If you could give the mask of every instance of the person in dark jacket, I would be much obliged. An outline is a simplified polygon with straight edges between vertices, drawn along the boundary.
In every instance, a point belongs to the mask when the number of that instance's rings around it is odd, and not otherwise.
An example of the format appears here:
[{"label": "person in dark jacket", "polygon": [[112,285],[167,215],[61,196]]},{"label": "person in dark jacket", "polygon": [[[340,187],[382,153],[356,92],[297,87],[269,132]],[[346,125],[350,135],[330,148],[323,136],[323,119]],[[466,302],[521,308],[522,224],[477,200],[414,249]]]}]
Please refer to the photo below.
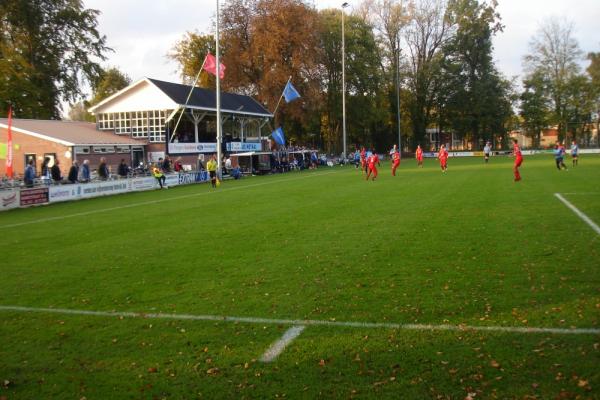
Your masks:
[{"label": "person in dark jacket", "polygon": [[120,178],[127,178],[128,174],[129,167],[126,164],[124,159],[122,159],[118,167],[118,174]]},{"label": "person in dark jacket", "polygon": [[35,169],[33,165],[34,164],[34,160],[32,159],[30,160],[29,160],[28,164],[25,170],[24,178],[24,182],[27,188],[28,187],[33,187],[34,183],[35,175]]},{"label": "person in dark jacket", "polygon": [[63,179],[59,165],[60,163],[58,159],[56,159],[53,166],[51,168],[51,177],[55,184],[57,184],[61,183]]},{"label": "person in dark jacket", "polygon": [[106,160],[103,156],[100,160],[100,163],[98,167],[98,175],[101,180],[107,180],[109,177],[109,172],[108,168],[106,164]]},{"label": "person in dark jacket", "polygon": [[69,182],[74,184],[78,182],[78,177],[79,169],[77,161],[74,161],[69,171],[68,178],[68,180]]},{"label": "person in dark jacket", "polygon": [[81,182],[89,182],[91,178],[91,176],[89,164],[89,160],[85,159],[87,160],[84,160],[81,170],[82,174],[81,175]]},{"label": "person in dark jacket", "polygon": [[50,177],[50,169],[48,166],[48,165],[50,161],[50,157],[45,157],[43,162],[41,166],[41,170],[40,177],[44,178],[45,179],[49,179]]}]

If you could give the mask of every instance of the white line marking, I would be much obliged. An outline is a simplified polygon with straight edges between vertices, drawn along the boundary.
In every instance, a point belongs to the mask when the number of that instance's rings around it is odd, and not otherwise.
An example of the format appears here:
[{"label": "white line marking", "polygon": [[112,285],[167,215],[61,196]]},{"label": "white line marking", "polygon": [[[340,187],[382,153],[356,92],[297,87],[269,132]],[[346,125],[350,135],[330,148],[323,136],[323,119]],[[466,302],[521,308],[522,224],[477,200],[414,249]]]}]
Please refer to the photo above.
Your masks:
[{"label": "white line marking", "polygon": [[357,328],[370,328],[389,329],[431,331],[485,331],[515,333],[544,333],[567,334],[600,334],[600,328],[557,328],[523,327],[483,326],[457,325],[408,324],[388,323],[350,322],[319,320],[300,320],[278,319],[208,315],[171,314],[157,313],[119,312],[94,311],[52,308],[44,308],[13,306],[0,306],[0,311],[37,312],[63,314],[114,317],[148,318],[157,319],[191,320],[208,321],[235,322],[263,324],[272,324],[302,326],[327,326]]},{"label": "white line marking", "polygon": [[155,204],[163,202],[183,199],[188,198],[225,192],[242,189],[262,186],[276,183],[293,181],[312,177],[321,176],[337,173],[340,171],[334,171],[330,172],[312,174],[283,180],[275,180],[255,184],[239,186],[204,192],[161,199],[130,204],[121,206],[94,210],[78,213],[45,218],[19,223],[5,225],[1,225],[0,229],[10,228],[33,224],[83,216],[105,212],[124,209],[141,206]]},{"label": "white line marking", "polygon": [[578,209],[572,204],[568,201],[559,193],[554,193],[555,198],[556,197],[575,213],[578,216],[600,235],[600,227],[593,222],[590,218]]},{"label": "white line marking", "polygon": [[564,195],[600,195],[600,192],[579,192],[577,193],[561,193]]},{"label": "white line marking", "polygon": [[269,348],[262,356],[259,361],[267,363],[274,361],[293,340],[298,337],[305,328],[305,326],[294,326],[287,330],[281,338],[277,341],[272,344]]}]

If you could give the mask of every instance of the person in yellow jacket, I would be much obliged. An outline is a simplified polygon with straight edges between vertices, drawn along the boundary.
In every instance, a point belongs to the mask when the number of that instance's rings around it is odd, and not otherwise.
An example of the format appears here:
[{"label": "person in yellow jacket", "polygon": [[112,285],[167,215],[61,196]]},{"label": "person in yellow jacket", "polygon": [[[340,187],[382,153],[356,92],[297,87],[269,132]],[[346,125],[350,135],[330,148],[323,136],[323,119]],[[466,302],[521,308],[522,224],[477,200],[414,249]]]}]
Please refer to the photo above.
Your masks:
[{"label": "person in yellow jacket", "polygon": [[217,184],[217,178],[216,173],[218,164],[217,163],[215,155],[213,155],[207,163],[206,166],[207,171],[208,171],[210,176],[211,182],[213,188],[216,188]]},{"label": "person in yellow jacket", "polygon": [[168,189],[168,186],[166,186],[166,178],[162,171],[157,167],[155,165],[152,169],[152,173],[153,175],[157,180],[159,184],[161,189],[165,188]]}]

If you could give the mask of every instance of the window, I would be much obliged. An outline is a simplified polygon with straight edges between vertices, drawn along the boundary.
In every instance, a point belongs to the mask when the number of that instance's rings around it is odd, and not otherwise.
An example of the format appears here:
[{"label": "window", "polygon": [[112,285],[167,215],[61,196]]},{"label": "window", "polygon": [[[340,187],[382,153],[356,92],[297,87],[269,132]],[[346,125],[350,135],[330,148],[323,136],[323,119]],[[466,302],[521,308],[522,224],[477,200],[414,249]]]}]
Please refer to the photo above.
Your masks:
[{"label": "window", "polygon": [[158,111],[160,110],[148,111],[148,120],[149,142],[165,142],[165,119],[169,112],[166,110]]},{"label": "window", "polygon": [[97,118],[98,126],[100,130],[114,130],[114,115],[111,113],[102,113],[104,114],[99,114]]}]

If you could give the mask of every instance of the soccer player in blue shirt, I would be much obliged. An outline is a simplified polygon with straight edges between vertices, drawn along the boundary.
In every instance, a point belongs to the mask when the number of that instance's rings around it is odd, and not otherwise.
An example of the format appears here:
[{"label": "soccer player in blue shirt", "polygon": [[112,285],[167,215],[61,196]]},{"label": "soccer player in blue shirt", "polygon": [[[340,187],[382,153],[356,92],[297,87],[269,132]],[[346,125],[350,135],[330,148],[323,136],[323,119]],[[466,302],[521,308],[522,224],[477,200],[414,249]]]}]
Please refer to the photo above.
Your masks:
[{"label": "soccer player in blue shirt", "polygon": [[577,145],[575,140],[572,141],[571,150],[572,162],[574,168],[578,163],[578,145]]}]

